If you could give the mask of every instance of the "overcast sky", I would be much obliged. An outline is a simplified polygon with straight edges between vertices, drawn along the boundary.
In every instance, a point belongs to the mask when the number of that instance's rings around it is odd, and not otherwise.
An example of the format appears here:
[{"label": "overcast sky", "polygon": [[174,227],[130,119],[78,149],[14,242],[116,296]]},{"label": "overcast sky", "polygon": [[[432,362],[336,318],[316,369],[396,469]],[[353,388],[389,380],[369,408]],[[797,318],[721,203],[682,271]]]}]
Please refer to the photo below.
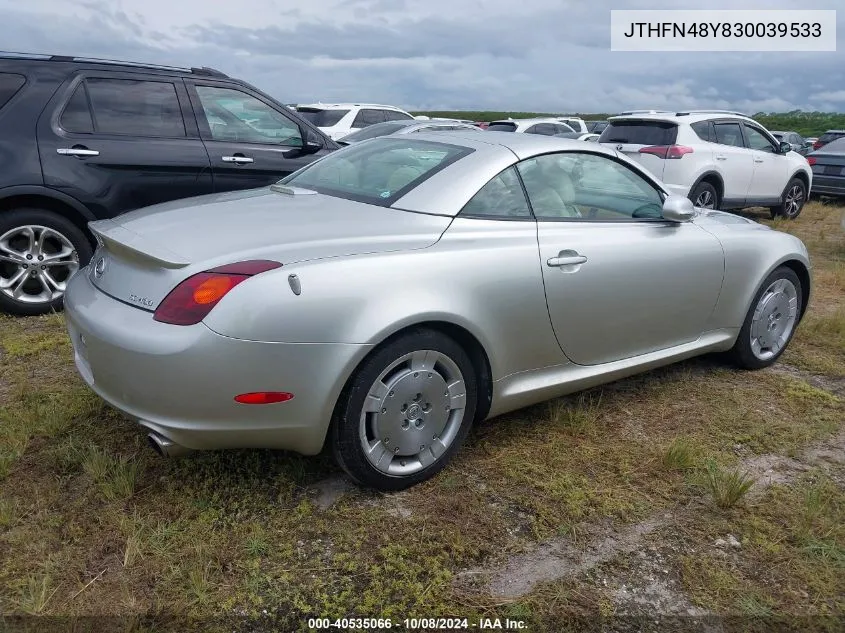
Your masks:
[{"label": "overcast sky", "polygon": [[[725,108],[750,112],[804,110],[845,111],[845,4],[840,0],[665,0],[424,0],[87,0],[0,0],[0,49],[113,58],[187,66],[207,65],[247,80],[284,102],[377,101],[417,109],[475,109],[571,112],[611,112],[631,108]],[[636,53],[610,52],[610,9],[707,8],[838,9],[838,53]]]}]

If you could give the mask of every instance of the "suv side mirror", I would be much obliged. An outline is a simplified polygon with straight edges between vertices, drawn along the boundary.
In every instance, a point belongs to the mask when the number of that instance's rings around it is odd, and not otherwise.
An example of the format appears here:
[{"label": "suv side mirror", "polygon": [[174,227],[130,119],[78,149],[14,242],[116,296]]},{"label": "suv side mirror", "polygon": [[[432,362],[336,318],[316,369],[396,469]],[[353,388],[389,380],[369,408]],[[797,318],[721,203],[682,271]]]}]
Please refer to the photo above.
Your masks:
[{"label": "suv side mirror", "polygon": [[322,150],[324,146],[320,143],[308,140],[300,147],[295,147],[284,152],[285,158],[294,158],[302,156],[306,156],[314,154]]},{"label": "suv side mirror", "polygon": [[669,195],[664,203],[662,210],[662,217],[666,220],[673,222],[689,222],[695,215],[695,209],[693,203],[687,198],[683,196]]},{"label": "suv side mirror", "polygon": [[791,143],[785,141],[781,141],[779,144],[779,153],[784,154],[786,154],[792,151],[792,147]]}]

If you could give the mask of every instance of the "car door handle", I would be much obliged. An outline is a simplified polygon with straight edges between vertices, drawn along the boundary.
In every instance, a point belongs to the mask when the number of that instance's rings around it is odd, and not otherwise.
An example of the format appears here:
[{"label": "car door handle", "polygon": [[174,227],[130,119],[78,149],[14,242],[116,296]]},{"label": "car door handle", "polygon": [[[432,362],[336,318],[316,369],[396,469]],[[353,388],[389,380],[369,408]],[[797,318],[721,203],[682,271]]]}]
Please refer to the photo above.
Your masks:
[{"label": "car door handle", "polygon": [[755,158],[754,161],[756,163],[761,163],[765,162],[764,159],[760,158]]},{"label": "car door handle", "polygon": [[561,267],[571,265],[579,265],[584,263],[587,261],[587,257],[580,255],[572,255],[568,256],[561,256],[549,258],[546,263],[550,267]]},{"label": "car door handle", "polygon": [[720,154],[716,155],[715,156],[716,160],[725,160],[728,158],[724,155]]},{"label": "car door handle", "polygon": [[70,148],[59,148],[56,150],[58,155],[81,157],[92,157],[99,156],[99,151],[85,148],[79,148],[74,147]]},{"label": "car door handle", "polygon": [[255,162],[253,158],[240,155],[234,155],[232,156],[222,156],[222,160],[223,162],[239,164],[247,164]]}]

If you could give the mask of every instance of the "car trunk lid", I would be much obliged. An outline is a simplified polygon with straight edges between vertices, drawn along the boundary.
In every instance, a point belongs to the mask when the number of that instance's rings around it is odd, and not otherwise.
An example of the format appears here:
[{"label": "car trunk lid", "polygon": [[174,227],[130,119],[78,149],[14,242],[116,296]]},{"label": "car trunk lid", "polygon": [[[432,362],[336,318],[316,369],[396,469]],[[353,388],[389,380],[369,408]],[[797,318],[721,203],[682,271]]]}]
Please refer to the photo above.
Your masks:
[{"label": "car trunk lid", "polygon": [[205,196],[157,205],[89,225],[100,243],[87,273],[95,286],[115,298],[142,309],[153,311],[173,287],[191,275],[224,265],[249,260],[271,260],[286,264],[321,258],[424,248],[436,242],[451,222],[451,217],[420,214],[346,200],[296,188],[275,187]]}]

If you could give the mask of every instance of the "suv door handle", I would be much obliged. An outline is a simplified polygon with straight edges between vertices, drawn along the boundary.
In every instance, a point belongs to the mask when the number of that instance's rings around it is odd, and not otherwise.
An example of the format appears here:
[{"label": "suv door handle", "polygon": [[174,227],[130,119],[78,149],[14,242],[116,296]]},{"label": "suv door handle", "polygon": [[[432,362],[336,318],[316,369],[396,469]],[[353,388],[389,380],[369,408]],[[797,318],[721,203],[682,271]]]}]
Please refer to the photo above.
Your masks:
[{"label": "suv door handle", "polygon": [[231,156],[222,156],[222,160],[223,162],[239,164],[246,164],[253,163],[254,159],[250,157],[247,157],[242,154],[236,154]]},{"label": "suv door handle", "polygon": [[550,267],[561,267],[571,265],[579,265],[584,263],[587,261],[587,257],[578,254],[574,255],[561,256],[549,258],[546,263]]},{"label": "suv door handle", "polygon": [[726,160],[727,157],[723,154],[718,154],[714,157],[718,160]]},{"label": "suv door handle", "polygon": [[78,147],[73,147],[71,148],[57,148],[57,154],[66,156],[85,157],[92,157],[99,156],[99,151]]},{"label": "suv door handle", "polygon": [[755,163],[761,163],[765,162],[765,160],[761,158],[755,157],[754,160]]}]

